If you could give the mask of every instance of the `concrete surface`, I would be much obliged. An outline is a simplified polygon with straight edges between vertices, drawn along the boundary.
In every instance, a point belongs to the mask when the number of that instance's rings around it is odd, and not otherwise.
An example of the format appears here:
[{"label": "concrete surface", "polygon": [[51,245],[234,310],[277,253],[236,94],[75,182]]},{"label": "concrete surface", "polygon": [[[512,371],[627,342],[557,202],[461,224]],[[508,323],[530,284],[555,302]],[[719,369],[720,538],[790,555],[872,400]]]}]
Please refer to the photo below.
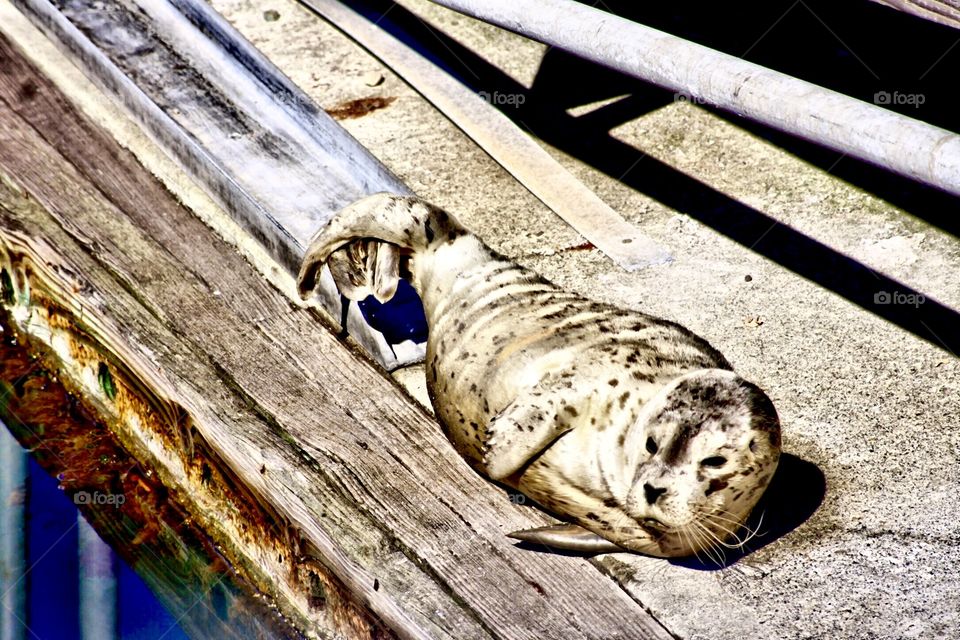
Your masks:
[{"label": "concrete surface", "polygon": [[[676,262],[629,275],[595,251],[569,250],[583,241],[513,180],[410,88],[336,31],[291,1],[214,0],[213,4],[325,109],[367,96],[397,97],[389,106],[342,124],[416,192],[453,212],[495,247],[561,284],[591,296],[677,320],[718,347],[744,376],[757,382],[773,397],[784,425],[784,451],[817,466],[827,481],[822,504],[804,524],[726,569],[709,572],[653,559],[619,554],[601,559],[602,567],[625,580],[629,590],[680,638],[909,638],[960,637],[960,530],[956,513],[960,480],[960,368],[952,335],[915,335],[882,318],[885,309],[856,304],[822,284],[841,280],[844,272],[820,274],[815,264],[804,278],[770,258],[764,241],[788,246],[803,234],[876,272],[875,295],[894,280],[953,310],[960,309],[960,240],[903,211],[768,143],[698,106],[677,101],[643,114],[613,130],[616,138],[773,221],[747,230],[756,240],[735,242],[709,226],[558,151],[555,155],[609,204],[674,252]],[[519,83],[530,85],[545,48],[417,0],[401,3],[503,69]],[[371,72],[386,76],[379,86],[368,85]],[[743,215],[736,209],[715,215]]]}]

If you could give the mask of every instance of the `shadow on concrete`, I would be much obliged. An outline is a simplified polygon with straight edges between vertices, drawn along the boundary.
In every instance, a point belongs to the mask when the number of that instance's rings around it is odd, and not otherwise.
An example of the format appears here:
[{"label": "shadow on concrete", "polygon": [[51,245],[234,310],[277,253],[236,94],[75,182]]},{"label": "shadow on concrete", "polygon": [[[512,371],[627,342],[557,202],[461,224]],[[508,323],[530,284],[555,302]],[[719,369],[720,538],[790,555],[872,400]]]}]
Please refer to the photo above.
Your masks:
[{"label": "shadow on concrete", "polygon": [[[960,132],[960,110],[953,89],[960,57],[960,30],[927,21],[867,0],[836,2],[829,0],[748,0],[737,4],[735,15],[726,4],[697,0],[682,4],[634,2],[630,0],[610,0],[597,5],[611,12],[698,43],[954,132]],[[837,159],[840,154],[713,108],[712,111],[841,178],[855,184],[949,232],[960,237],[960,219],[954,197],[852,158]]]},{"label": "shadow on concrete", "polygon": [[[381,27],[410,44],[475,91],[525,97],[500,106],[504,113],[527,131],[627,185],[704,224],[727,237],[954,355],[960,352],[960,314],[918,290],[874,270],[804,234],[611,136],[610,128],[675,100],[675,94],[552,49],[545,54],[532,88],[528,89],[469,49],[430,26],[400,6],[379,0],[365,0],[351,4]],[[627,12],[628,2],[611,0],[601,4],[661,28],[738,55],[747,50],[746,58],[858,97],[871,96],[877,91],[926,92],[930,95],[922,106],[893,105],[905,113],[960,130],[960,112],[946,92],[953,84],[951,59],[960,57],[960,33],[863,0],[835,6],[825,0],[766,3],[750,0],[730,19],[725,8],[698,1],[673,10],[647,6]],[[949,232],[960,236],[960,199],[873,166],[719,111],[723,117],[770,139],[803,158]],[[577,118],[567,114],[567,108],[627,94],[625,98]],[[914,71],[923,81],[907,82]]]},{"label": "shadow on concrete", "polygon": [[817,465],[788,453],[784,453],[769,486],[738,535],[743,538],[745,532],[754,531],[758,532],[743,547],[736,549],[723,549],[722,561],[718,563],[705,556],[671,559],[671,564],[699,570],[715,571],[729,567],[745,557],[794,530],[811,517],[821,504],[826,492],[826,481],[823,473]]}]

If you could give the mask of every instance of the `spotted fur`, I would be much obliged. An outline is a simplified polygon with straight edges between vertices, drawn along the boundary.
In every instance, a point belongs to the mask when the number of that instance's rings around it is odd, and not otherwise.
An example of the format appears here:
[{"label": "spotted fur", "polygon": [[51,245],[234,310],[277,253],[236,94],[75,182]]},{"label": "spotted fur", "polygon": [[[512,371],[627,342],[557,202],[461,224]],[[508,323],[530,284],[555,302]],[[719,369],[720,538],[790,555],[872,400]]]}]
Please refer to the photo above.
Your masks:
[{"label": "spotted fur", "polygon": [[[516,488],[559,515],[596,534],[595,550],[625,549],[660,556],[681,556],[709,550],[732,539],[769,482],[780,454],[780,431],[776,413],[764,391],[736,375],[724,357],[708,343],[676,323],[591,300],[559,288],[532,271],[496,254],[447,213],[417,198],[377,194],[347,207],[314,237],[301,269],[299,287],[304,297],[313,289],[318,269],[330,259],[340,289],[356,296],[395,289],[399,249],[410,253],[410,279],[422,298],[429,328],[425,363],[429,395],[447,435],[460,454],[480,473]],[[580,530],[569,528],[548,538],[553,544],[581,549],[589,546]]]}]

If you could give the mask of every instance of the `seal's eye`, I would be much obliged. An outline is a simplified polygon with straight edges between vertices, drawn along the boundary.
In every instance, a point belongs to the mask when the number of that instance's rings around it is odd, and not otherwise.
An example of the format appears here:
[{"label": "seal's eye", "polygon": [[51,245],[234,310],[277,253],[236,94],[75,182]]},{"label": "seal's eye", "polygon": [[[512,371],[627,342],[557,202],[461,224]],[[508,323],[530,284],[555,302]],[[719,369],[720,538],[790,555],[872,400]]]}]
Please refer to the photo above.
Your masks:
[{"label": "seal's eye", "polygon": [[651,436],[646,441],[646,448],[647,452],[651,454],[655,454],[658,450],[658,446]]},{"label": "seal's eye", "polygon": [[711,467],[715,468],[723,466],[727,461],[725,457],[721,456],[712,456],[702,460],[700,465],[707,467]]}]

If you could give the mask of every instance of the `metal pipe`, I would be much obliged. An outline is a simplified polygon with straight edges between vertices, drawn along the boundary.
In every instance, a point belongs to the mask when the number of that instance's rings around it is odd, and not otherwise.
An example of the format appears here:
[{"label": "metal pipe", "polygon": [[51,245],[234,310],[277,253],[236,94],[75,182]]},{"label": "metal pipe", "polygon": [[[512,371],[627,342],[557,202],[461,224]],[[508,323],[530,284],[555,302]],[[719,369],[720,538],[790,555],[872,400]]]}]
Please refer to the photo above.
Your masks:
[{"label": "metal pipe", "polygon": [[21,640],[27,637],[27,590],[23,578],[26,572],[26,488],[28,469],[27,453],[19,444],[4,424],[0,423],[0,640]]},{"label": "metal pipe", "polygon": [[536,40],[572,52],[578,56],[713,105],[953,193],[960,196],[960,135],[913,119],[625,19],[570,0],[433,0],[435,3]]},{"label": "metal pipe", "polygon": [[118,637],[117,630],[117,580],[113,560],[113,552],[81,514],[77,512],[78,526],[79,589],[79,612],[81,636],[82,640],[112,640]]}]

